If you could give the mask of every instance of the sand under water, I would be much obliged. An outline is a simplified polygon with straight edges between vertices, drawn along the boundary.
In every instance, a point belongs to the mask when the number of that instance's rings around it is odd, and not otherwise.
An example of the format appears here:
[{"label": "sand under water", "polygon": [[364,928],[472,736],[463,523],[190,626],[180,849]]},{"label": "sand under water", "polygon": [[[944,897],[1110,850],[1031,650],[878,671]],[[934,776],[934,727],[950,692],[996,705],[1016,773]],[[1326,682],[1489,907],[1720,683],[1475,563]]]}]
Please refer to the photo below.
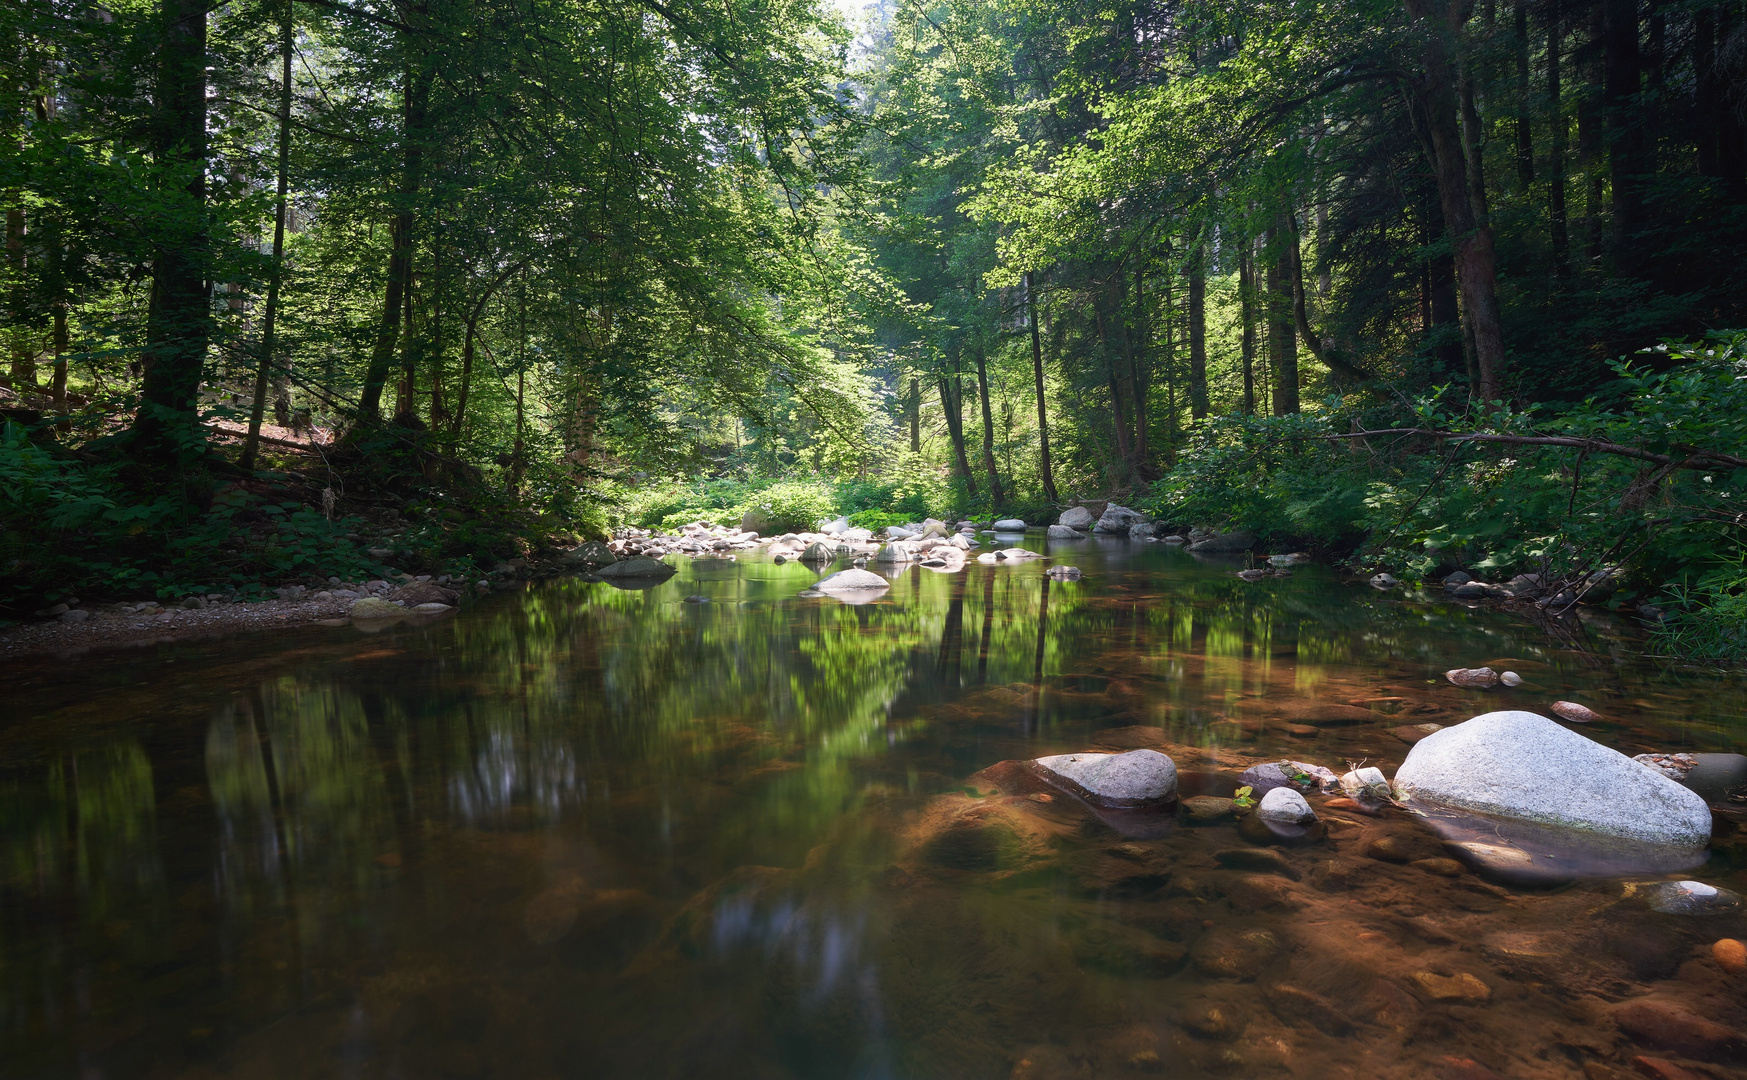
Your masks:
[{"label": "sand under water", "polygon": [[[326,628],[10,668],[0,740],[0,1075],[111,1077],[424,1077],[1069,1078],[1171,1076],[1537,1077],[1747,1077],[1747,956],[1717,942],[1747,940],[1747,914],[1671,915],[1651,906],[1653,886],[1673,876],[1747,893],[1747,830],[1726,804],[1705,861],[1676,871],[1607,866],[1548,841],[1564,872],[1523,878],[1486,870],[1414,812],[1312,794],[1320,825],[1287,840],[1207,803],[1204,814],[1098,809],[1044,783],[1022,763],[1043,754],[1153,748],[1174,758],[1183,796],[1230,796],[1246,766],[1280,759],[1394,770],[1430,725],[1571,699],[1600,715],[1582,733],[1626,753],[1741,751],[1747,739],[1741,679],[1642,661],[1635,629],[1600,612],[1545,628],[1487,608],[1345,583],[1315,566],[1252,585],[1232,576],[1243,564],[1122,541],[1057,544],[1049,560],[941,574],[910,566],[870,603],[802,595],[818,572],[759,559],[687,563],[671,582],[643,590],[564,580],[489,599],[445,622],[372,633]],[[1484,664],[1521,673],[1522,686],[1484,691],[1450,687],[1441,671]],[[1528,840],[1468,823],[1463,842],[1520,853]],[[1083,581],[1049,581],[1051,563],[1079,565]]]}]

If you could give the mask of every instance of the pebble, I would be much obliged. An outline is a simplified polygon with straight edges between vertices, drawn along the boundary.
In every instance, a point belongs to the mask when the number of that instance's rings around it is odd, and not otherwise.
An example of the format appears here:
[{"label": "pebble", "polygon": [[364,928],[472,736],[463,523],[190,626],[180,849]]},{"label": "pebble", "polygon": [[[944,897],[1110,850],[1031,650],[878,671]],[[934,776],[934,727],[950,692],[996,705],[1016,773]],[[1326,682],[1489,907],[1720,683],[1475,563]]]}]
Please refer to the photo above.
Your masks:
[{"label": "pebble", "polygon": [[1602,719],[1600,715],[1581,704],[1567,701],[1554,701],[1550,707],[1552,712],[1563,719],[1573,723],[1592,723]]},{"label": "pebble", "polygon": [[1230,819],[1235,816],[1235,803],[1233,799],[1210,796],[1193,796],[1182,800],[1180,804],[1181,816],[1187,824],[1198,825],[1210,824]]},{"label": "pebble", "polygon": [[1279,852],[1266,848],[1232,848],[1214,852],[1214,858],[1219,864],[1228,868],[1278,874],[1293,880],[1299,880],[1300,873],[1287,858]]},{"label": "pebble", "polygon": [[1316,815],[1301,793],[1291,787],[1277,787],[1267,792],[1262,798],[1255,813],[1264,820],[1299,825],[1311,824],[1317,820]]},{"label": "pebble", "polygon": [[1230,1005],[1202,1000],[1194,1002],[1184,1008],[1181,1018],[1182,1025],[1192,1033],[1203,1038],[1222,1040],[1234,1039],[1243,1029],[1245,1021]]},{"label": "pebble", "polygon": [[1311,991],[1289,984],[1281,983],[1266,987],[1264,995],[1276,1017],[1289,1024],[1309,1026],[1317,1030],[1338,1036],[1348,1034],[1353,1028],[1352,1021],[1328,999]]},{"label": "pebble", "polygon": [[1733,974],[1741,974],[1747,971],[1747,946],[1737,939],[1723,938],[1714,943],[1711,949],[1712,956],[1721,967]]},{"label": "pebble", "polygon": [[1523,682],[1522,676],[1513,671],[1507,671],[1500,674],[1500,682],[1507,687],[1519,687]]},{"label": "pebble", "polygon": [[1468,973],[1462,973],[1452,976],[1444,976],[1428,971],[1414,972],[1413,979],[1433,1001],[1478,1003],[1489,1001],[1492,993],[1491,989],[1477,977]]}]

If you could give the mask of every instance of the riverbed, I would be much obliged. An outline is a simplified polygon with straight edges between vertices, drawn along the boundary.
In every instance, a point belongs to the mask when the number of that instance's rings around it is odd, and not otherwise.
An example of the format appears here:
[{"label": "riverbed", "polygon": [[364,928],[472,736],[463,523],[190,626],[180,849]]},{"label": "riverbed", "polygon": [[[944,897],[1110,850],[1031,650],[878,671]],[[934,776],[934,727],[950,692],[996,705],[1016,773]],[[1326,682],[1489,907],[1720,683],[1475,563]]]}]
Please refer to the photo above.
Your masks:
[{"label": "riverbed", "polygon": [[[1186,794],[1230,795],[1243,767],[1282,758],[1395,772],[1419,726],[1571,699],[1602,716],[1582,733],[1626,753],[1747,750],[1743,679],[1643,659],[1639,630],[1604,613],[1542,626],[1492,608],[1350,582],[1316,565],[1253,584],[1235,578],[1242,561],[1202,559],[1162,545],[1088,539],[1052,544],[1048,559],[943,573],[909,566],[871,603],[805,594],[819,571],[765,557],[680,561],[676,577],[644,589],[568,577],[488,597],[444,619],[371,628],[317,627],[9,665],[0,742],[0,1075],[11,1077],[1023,1078],[1234,1075],[1520,1077],[1743,1075],[1747,980],[1712,956],[1715,940],[1747,937],[1747,918],[1660,915],[1642,904],[1643,874],[1526,885],[1477,874],[1410,813],[1314,802],[1324,828],[1286,845],[1229,820],[1193,827],[1170,815],[1101,815],[1067,795],[1004,782],[1001,763],[1078,750],[1162,749],[1175,759]],[[1747,832],[1722,820],[1707,864],[1680,875],[1747,892]],[[1516,688],[1457,689],[1441,673],[1486,664],[1522,675]],[[1082,581],[1050,581],[1054,563],[1078,565]]]}]

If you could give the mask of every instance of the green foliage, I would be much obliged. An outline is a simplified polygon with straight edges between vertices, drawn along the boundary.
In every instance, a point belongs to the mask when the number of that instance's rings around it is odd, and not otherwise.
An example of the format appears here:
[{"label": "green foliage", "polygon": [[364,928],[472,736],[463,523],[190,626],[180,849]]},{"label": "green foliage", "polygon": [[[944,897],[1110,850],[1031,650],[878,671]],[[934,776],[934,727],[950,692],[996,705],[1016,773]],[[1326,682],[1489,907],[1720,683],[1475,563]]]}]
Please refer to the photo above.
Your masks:
[{"label": "green foliage", "polygon": [[892,526],[905,524],[917,519],[912,516],[875,509],[873,510],[862,510],[848,516],[848,520],[852,526],[866,528],[876,532]]},{"label": "green foliage", "polygon": [[743,512],[761,521],[766,527],[758,531],[769,533],[812,530],[837,516],[836,492],[827,481],[779,481],[756,493],[743,506]]},{"label": "green foliage", "polygon": [[1253,787],[1246,785],[1236,789],[1233,798],[1234,805],[1239,808],[1248,809],[1256,806],[1256,801],[1253,797]]}]

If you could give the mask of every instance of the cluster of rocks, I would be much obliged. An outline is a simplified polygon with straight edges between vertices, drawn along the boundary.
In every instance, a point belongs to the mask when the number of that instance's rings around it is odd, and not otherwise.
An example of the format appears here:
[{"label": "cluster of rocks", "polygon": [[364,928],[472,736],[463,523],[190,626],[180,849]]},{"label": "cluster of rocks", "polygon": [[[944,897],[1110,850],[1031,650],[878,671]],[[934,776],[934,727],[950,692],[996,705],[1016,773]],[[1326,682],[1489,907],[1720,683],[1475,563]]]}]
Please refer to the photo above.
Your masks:
[{"label": "cluster of rocks", "polygon": [[1518,574],[1502,584],[1480,581],[1463,571],[1456,571],[1443,578],[1442,585],[1447,595],[1456,599],[1533,600],[1542,606],[1563,608],[1579,601],[1598,602],[1608,599],[1617,589],[1620,575],[1618,569],[1609,567],[1596,570],[1575,583],[1569,583],[1534,573]]}]

